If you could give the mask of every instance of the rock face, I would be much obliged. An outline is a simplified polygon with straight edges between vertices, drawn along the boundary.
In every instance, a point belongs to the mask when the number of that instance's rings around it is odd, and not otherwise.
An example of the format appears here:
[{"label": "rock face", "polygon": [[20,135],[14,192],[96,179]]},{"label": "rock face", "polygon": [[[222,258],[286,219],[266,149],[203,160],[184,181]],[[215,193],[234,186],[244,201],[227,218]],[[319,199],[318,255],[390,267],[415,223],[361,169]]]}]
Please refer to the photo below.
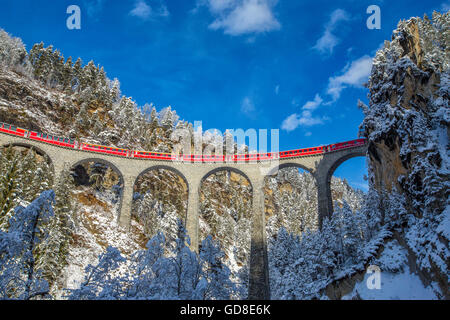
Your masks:
[{"label": "rock face", "polygon": [[400,22],[390,42],[385,42],[384,48],[377,52],[368,86],[370,90],[370,103],[368,107],[361,103],[365,116],[362,126],[369,141],[369,151],[370,161],[369,172],[371,185],[379,191],[386,194],[399,193],[404,197],[406,210],[409,214],[405,219],[399,222],[402,227],[402,234],[415,257],[419,268],[428,272],[428,276],[440,283],[443,294],[448,298],[449,242],[448,208],[449,204],[450,180],[448,156],[449,150],[448,142],[450,118],[449,99],[450,58],[449,44],[450,38],[449,13],[442,14],[434,13],[432,20],[416,18]]}]

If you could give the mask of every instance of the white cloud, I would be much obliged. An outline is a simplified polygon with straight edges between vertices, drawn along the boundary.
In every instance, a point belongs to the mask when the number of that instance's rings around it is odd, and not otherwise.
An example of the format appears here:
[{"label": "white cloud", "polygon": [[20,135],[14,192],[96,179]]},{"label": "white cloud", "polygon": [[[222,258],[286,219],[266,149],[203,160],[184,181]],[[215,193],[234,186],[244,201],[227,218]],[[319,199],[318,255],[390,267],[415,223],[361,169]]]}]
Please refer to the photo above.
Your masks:
[{"label": "white cloud", "polygon": [[278,95],[279,94],[280,86],[281,85],[276,85],[275,90],[275,94]]},{"label": "white cloud", "polygon": [[295,113],[286,118],[283,122],[281,128],[289,132],[292,131],[296,129],[300,126],[310,127],[316,125],[323,124],[323,122],[329,119],[325,117],[322,118],[318,117],[313,117],[311,112],[306,110],[304,111],[303,111],[301,115]]},{"label": "white cloud", "polygon": [[[325,117],[317,117],[313,116],[312,112],[318,108],[323,103],[323,99],[321,98],[319,94],[316,94],[314,100],[306,102],[301,109],[303,110],[301,114],[294,113],[285,119],[282,124],[282,129],[288,131],[293,131],[298,127],[302,125],[308,127],[316,125],[323,124],[324,120],[325,121],[329,119]],[[293,105],[299,106],[298,102],[295,98],[292,102]]]},{"label": "white cloud", "polygon": [[299,115],[295,113],[286,118],[283,122],[281,128],[284,130],[289,131],[287,132],[295,130],[299,125]]},{"label": "white cloud", "polygon": [[441,4],[441,11],[444,13],[448,12],[450,9],[450,1],[447,1]]},{"label": "white cloud", "polygon": [[272,11],[277,2],[273,0],[205,0],[201,3],[208,6],[209,10],[215,19],[208,27],[214,30],[223,29],[224,33],[235,36],[246,34],[249,34],[267,32],[280,29],[281,25],[275,17]]},{"label": "white cloud", "polygon": [[373,59],[369,56],[366,55],[356,60],[351,62],[343,71],[341,75],[330,78],[327,90],[327,93],[333,97],[333,102],[339,99],[342,90],[349,86],[354,87],[361,87],[364,82],[367,81],[370,75],[372,67],[372,61]]},{"label": "white cloud", "polygon": [[252,115],[256,111],[255,106],[251,99],[249,97],[245,97],[241,104],[241,112],[249,116]]},{"label": "white cloud", "polygon": [[309,131],[305,133],[305,137],[307,137],[312,136],[312,132]]},{"label": "white cloud", "polygon": [[333,33],[340,22],[350,20],[350,15],[344,10],[340,9],[336,9],[331,15],[329,20],[325,26],[325,29],[323,34],[317,41],[313,48],[323,54],[332,54],[334,47],[338,45],[340,41]]},{"label": "white cloud", "polygon": [[221,12],[234,6],[235,6],[236,1],[234,0],[209,0],[208,3],[210,10],[213,13],[221,13]]},{"label": "white cloud", "polygon": [[313,101],[309,101],[301,108],[304,110],[308,110],[313,111],[319,107],[322,104],[323,100],[317,93]]},{"label": "white cloud", "polygon": [[138,17],[139,18],[145,20],[159,16],[160,17],[165,17],[169,16],[169,12],[167,8],[164,4],[161,3],[160,7],[155,11],[154,9],[143,0],[137,0],[134,7],[129,14],[132,16]]},{"label": "white cloud", "polygon": [[[313,100],[307,102],[303,105],[301,114],[296,113],[292,114],[283,121],[281,128],[289,132],[295,130],[300,126],[309,127],[322,124],[326,121],[331,120],[327,117],[318,117],[313,115],[313,112],[323,105],[329,105],[338,100],[342,91],[347,87],[361,87],[364,82],[367,81],[372,69],[372,58],[366,55],[349,63],[342,71],[340,75],[329,78],[327,93],[332,97],[332,101],[324,102],[323,98],[318,94],[316,94]],[[298,107],[299,105],[298,100],[294,99],[291,103]],[[306,132],[304,136],[309,136],[310,132]]]},{"label": "white cloud", "polygon": [[149,18],[152,12],[152,10],[150,6],[144,1],[142,0],[138,0],[140,1],[137,1],[134,8],[130,13],[130,15],[135,16],[140,18],[145,19]]}]

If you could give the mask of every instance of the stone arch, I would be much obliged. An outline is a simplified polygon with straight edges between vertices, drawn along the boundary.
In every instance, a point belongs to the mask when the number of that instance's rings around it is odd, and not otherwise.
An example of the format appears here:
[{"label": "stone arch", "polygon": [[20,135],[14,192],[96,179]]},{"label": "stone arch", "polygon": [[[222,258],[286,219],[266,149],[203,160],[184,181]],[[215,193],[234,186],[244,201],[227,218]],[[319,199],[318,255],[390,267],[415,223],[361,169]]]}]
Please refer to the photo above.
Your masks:
[{"label": "stone arch", "polygon": [[[175,208],[176,215],[169,216],[171,223],[169,225],[173,226],[174,217],[182,221],[185,227],[187,226],[188,213],[189,197],[189,193],[191,186],[185,174],[177,168],[169,165],[164,165],[153,165],[140,172],[134,180],[132,185],[133,193],[135,196],[141,182],[141,184],[146,180],[145,175],[151,172],[157,172],[160,170],[164,170],[179,177],[181,180],[170,184],[169,188],[176,187],[177,193],[174,191],[175,196],[163,196],[161,199],[158,195],[151,192],[152,196],[151,199],[157,201],[164,206],[169,205]],[[152,236],[155,224],[150,221],[157,222],[160,220],[153,220],[157,216],[153,210],[145,211],[143,215],[138,209],[136,201],[138,201],[133,195],[133,199],[131,200],[132,212],[130,219],[134,217],[143,225],[145,236]],[[153,190],[154,184],[151,184],[147,191]],[[159,171],[156,175],[162,175]],[[145,201],[145,197],[141,199]],[[169,200],[168,203],[165,201]],[[168,234],[166,236],[170,237]]]},{"label": "stone arch", "polygon": [[21,142],[9,142],[4,144],[0,147],[1,149],[11,147],[19,147],[28,149],[33,150],[40,156],[42,157],[50,168],[51,172],[53,172],[53,177],[52,182],[55,184],[59,177],[60,172],[58,172],[58,165],[52,157],[49,152],[46,151],[38,146],[35,145],[31,143]]},{"label": "stone arch", "polygon": [[247,174],[237,168],[224,166],[225,167],[220,167],[213,169],[208,172],[201,178],[200,183],[200,188],[203,181],[204,181],[210,176],[216,173],[223,171],[228,171],[233,172],[242,176],[247,179],[250,184],[250,185],[252,188],[253,189],[252,181]]},{"label": "stone arch", "polygon": [[287,163],[282,163],[275,167],[270,170],[266,176],[272,176],[276,175],[278,171],[283,169],[285,168],[294,167],[302,169],[306,171],[314,176],[314,174],[311,169],[304,165],[297,163],[293,162],[289,162]]},{"label": "stone arch", "polygon": [[199,243],[209,235],[219,242],[226,257],[225,263],[233,265],[240,270],[246,266],[250,266],[248,272],[234,274],[239,277],[243,284],[247,281],[250,287],[251,270],[259,268],[252,259],[254,248],[254,229],[258,229],[254,224],[255,217],[260,214],[254,210],[255,196],[259,184],[251,173],[240,169],[226,166],[220,166],[209,171],[201,178],[198,190],[198,229],[197,237]]},{"label": "stone arch", "polygon": [[84,163],[88,163],[92,162],[96,163],[100,163],[110,167],[117,173],[119,177],[120,183],[123,187],[124,183],[124,177],[122,173],[118,167],[111,162],[110,161],[99,158],[94,158],[87,158],[80,160],[75,163],[70,165],[70,168],[75,168],[80,165]]},{"label": "stone arch", "polygon": [[332,163],[326,173],[326,193],[328,204],[328,211],[330,215],[333,211],[333,205],[331,189],[331,179],[338,167],[345,162],[353,158],[360,157],[366,157],[367,153],[367,150],[363,150],[353,151],[352,149],[352,152],[350,152],[340,157]]},{"label": "stone arch", "polygon": [[117,197],[119,203],[117,221],[120,221],[122,213],[122,208],[124,200],[125,179],[124,178],[123,174],[119,168],[113,163],[109,161],[105,160],[101,158],[91,157],[93,158],[87,158],[76,161],[78,162],[68,164],[68,168],[72,169],[71,170],[76,168],[76,167],[85,163],[100,163],[104,165],[109,166],[119,177],[120,192]]},{"label": "stone arch", "polygon": [[[314,230],[320,226],[318,202],[314,200],[318,195],[318,183],[315,172],[309,167],[300,163],[292,162],[285,162],[270,170],[264,178],[264,190],[269,190],[269,192],[264,192],[264,203],[263,207],[264,213],[264,223],[266,230],[266,235],[267,239],[276,236],[268,230],[277,231],[281,226],[290,232],[300,235],[308,230]],[[288,168],[305,170],[303,171],[309,174],[310,178],[306,178],[305,182],[309,185],[301,188],[295,188],[295,184],[290,181],[280,184],[276,184],[277,189],[272,189],[269,183],[269,178],[276,178],[281,171]],[[290,205],[286,205],[286,202],[277,200],[275,196],[276,193],[283,196],[295,193],[293,192],[298,192],[302,195],[309,197],[310,201],[307,203],[312,206],[307,206],[303,204],[297,207]],[[296,222],[291,224],[292,220]]]},{"label": "stone arch", "polygon": [[34,150],[37,154],[47,159],[47,163],[53,168],[51,169],[55,170],[55,164],[49,153],[31,143],[19,142],[12,142],[10,143],[6,143],[1,146],[2,149],[10,147],[10,146],[15,147],[20,147]]},{"label": "stone arch", "polygon": [[174,172],[176,174],[181,177],[184,181],[187,187],[187,191],[189,194],[189,189],[190,187],[187,179],[183,173],[179,170],[173,167],[164,165],[156,165],[148,168],[143,171],[138,175],[133,184],[134,187],[138,181],[140,177],[151,171],[158,170],[162,169]]}]

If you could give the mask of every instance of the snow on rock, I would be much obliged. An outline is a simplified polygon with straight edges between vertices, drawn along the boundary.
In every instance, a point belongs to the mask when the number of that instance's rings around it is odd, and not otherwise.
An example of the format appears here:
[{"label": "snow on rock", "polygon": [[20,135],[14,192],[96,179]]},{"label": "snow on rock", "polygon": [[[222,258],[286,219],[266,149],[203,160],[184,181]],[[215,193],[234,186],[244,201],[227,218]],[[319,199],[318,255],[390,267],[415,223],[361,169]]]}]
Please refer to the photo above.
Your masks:
[{"label": "snow on rock", "polygon": [[407,263],[407,251],[395,240],[388,243],[380,257],[371,264],[379,267],[381,271],[379,275],[380,284],[379,288],[375,279],[375,273],[370,272],[366,272],[363,280],[356,283],[352,292],[341,299],[345,300],[353,299],[374,300],[433,300],[438,299],[433,288],[438,286],[435,283],[427,287],[423,284],[418,275],[411,272]]}]

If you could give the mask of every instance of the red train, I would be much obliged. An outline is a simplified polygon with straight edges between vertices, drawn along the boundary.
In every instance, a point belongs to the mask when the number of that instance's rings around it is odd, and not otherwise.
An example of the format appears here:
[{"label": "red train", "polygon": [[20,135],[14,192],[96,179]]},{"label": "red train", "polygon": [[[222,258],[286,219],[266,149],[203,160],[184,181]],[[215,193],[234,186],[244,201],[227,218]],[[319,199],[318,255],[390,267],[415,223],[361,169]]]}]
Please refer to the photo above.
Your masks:
[{"label": "red train", "polygon": [[8,124],[0,122],[0,132],[22,137],[67,148],[77,149],[85,151],[108,154],[116,156],[143,159],[147,159],[167,161],[200,162],[249,162],[291,158],[320,154],[361,146],[366,143],[366,139],[358,139],[324,146],[271,153],[249,154],[225,155],[218,156],[216,155],[176,155],[167,153],[140,151],[104,146],[86,143],[78,143],[76,140],[27,130]]}]

